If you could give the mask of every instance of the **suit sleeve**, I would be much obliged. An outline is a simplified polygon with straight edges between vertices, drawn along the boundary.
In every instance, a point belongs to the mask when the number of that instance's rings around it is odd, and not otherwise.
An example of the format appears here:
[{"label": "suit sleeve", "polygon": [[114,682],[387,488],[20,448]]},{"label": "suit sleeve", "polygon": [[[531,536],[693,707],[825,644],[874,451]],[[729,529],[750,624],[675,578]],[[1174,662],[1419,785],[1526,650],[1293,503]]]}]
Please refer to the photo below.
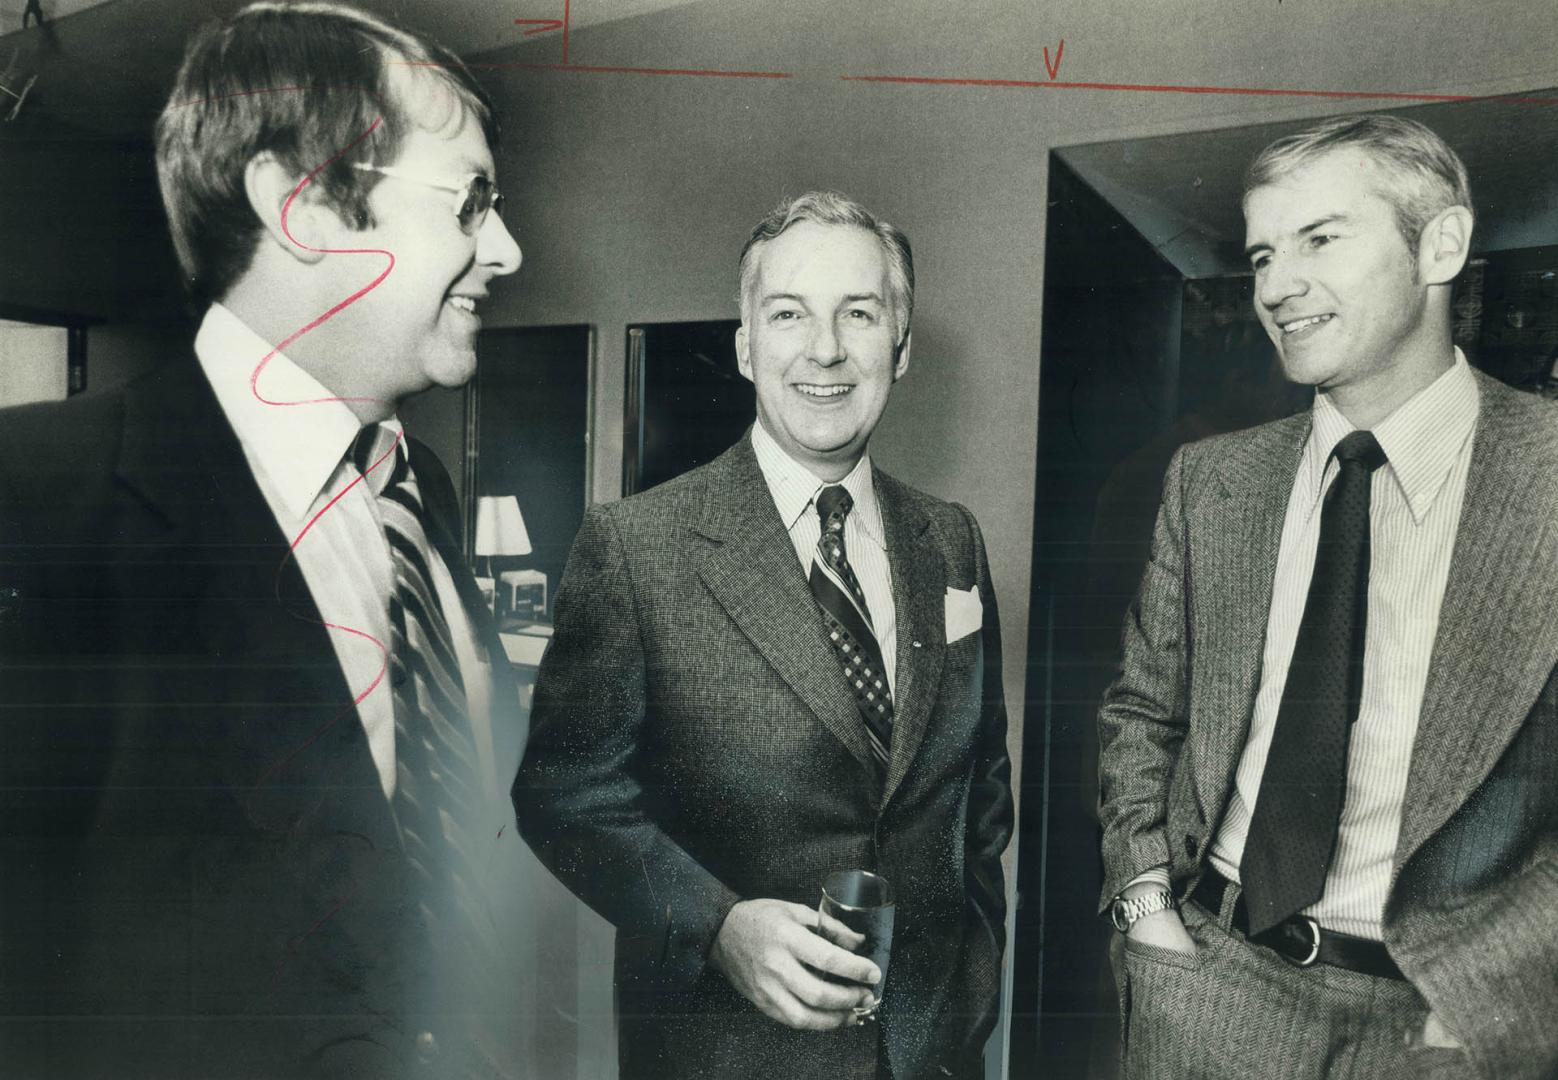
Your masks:
[{"label": "suit sleeve", "polygon": [[1170,462],[1148,561],[1138,593],[1123,623],[1121,669],[1103,697],[1099,715],[1100,815],[1104,877],[1100,911],[1137,875],[1150,868],[1171,863],[1165,830],[1169,788],[1187,727],[1188,616],[1187,589],[1188,569],[1184,514],[1184,447]]},{"label": "suit sleeve", "polygon": [[1014,808],[1011,787],[1011,764],[1007,744],[1007,720],[1002,667],[1002,646],[996,596],[992,585],[983,537],[973,515],[960,505],[977,557],[977,583],[983,608],[981,716],[973,752],[973,768],[965,828],[965,883],[970,931],[963,961],[969,977],[965,985],[987,988],[987,1001],[968,1004],[977,1017],[963,1047],[966,1055],[977,1055],[998,1018],[1001,962],[1005,945],[1006,895],[1002,856],[1013,834]]},{"label": "suit sleeve", "polygon": [[591,509],[576,540],[555,603],[553,639],[541,666],[535,693],[530,740],[513,792],[519,828],[540,859],[577,895],[618,928],[618,953],[626,969],[671,989],[690,985],[702,972],[710,948],[730,907],[740,899],[675,843],[643,810],[643,793],[630,768],[648,720],[645,656],[624,544],[606,508]]}]

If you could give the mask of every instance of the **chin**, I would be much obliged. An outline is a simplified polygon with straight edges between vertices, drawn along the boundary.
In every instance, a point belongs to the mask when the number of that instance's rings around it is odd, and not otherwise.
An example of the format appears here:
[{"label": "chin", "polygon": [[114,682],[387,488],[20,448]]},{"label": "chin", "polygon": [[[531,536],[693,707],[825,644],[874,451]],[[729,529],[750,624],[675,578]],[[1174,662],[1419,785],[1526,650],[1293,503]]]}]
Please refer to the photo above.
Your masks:
[{"label": "chin", "polygon": [[426,372],[431,385],[452,389],[463,387],[474,376],[476,368],[476,357],[474,350],[467,354],[442,358],[438,361],[427,365]]}]

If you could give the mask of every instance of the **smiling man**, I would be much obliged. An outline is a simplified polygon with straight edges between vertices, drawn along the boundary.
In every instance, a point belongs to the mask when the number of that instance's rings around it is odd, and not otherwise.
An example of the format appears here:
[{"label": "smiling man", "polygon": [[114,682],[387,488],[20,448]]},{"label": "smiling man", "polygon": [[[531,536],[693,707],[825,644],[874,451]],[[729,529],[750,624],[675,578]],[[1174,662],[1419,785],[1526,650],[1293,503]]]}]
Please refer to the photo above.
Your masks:
[{"label": "smiling man", "polygon": [[[758,224],[740,257],[739,370],[756,385],[757,424],[718,460],[642,495],[591,511],[575,544],[556,603],[555,634],[537,683],[531,744],[513,794],[524,832],[543,861],[618,928],[616,965],[622,1075],[629,1078],[854,1078],[982,1077],[981,1049],[996,1019],[1006,904],[1000,857],[1013,829],[998,624],[981,535],[969,512],[911,489],[872,467],[867,444],[909,362],[914,269],[905,235],[841,195],[811,193],[784,204]],[[870,989],[883,972],[851,951],[861,937],[817,912],[824,877],[845,869],[876,871],[897,889],[891,956],[880,1003]]]},{"label": "smiling man", "polygon": [[1451,340],[1451,289],[1469,254],[1473,220],[1465,166],[1433,131],[1397,116],[1336,118],[1271,144],[1249,168],[1244,206],[1257,312],[1290,379],[1316,388],[1312,410],[1298,417],[1183,447],[1169,467],[1149,565],[1125,627],[1122,670],[1100,709],[1104,907],[1122,933],[1114,957],[1122,1001],[1127,1075],[1214,1077],[1551,1077],[1558,1068],[1558,921],[1553,918],[1558,872],[1558,576],[1558,410],[1472,370]]},{"label": "smiling man", "polygon": [[192,350],[113,394],[14,411],[0,419],[0,583],[14,591],[0,633],[3,872],[0,881],[0,1058],[11,1075],[193,1077],[506,1076],[519,1070],[505,1043],[501,935],[487,911],[487,881],[513,817],[505,792],[524,741],[516,693],[486,609],[462,560],[454,493],[443,467],[400,429],[397,405],[428,386],[461,386],[474,372],[478,305],[495,279],[518,269],[521,253],[500,218],[492,152],[497,130],[490,102],[453,54],[363,12],[328,3],[257,3],[194,36],[157,129],[157,167],[176,249],[192,295],[206,310]]}]

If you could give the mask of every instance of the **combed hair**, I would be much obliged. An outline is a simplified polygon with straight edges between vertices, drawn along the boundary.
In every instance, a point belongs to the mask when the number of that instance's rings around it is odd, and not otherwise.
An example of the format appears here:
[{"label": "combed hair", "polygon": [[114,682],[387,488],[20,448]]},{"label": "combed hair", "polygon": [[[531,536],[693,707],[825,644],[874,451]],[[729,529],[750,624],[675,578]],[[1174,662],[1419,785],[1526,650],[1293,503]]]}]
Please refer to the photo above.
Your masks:
[{"label": "combed hair", "polygon": [[1378,193],[1392,205],[1399,230],[1414,251],[1425,227],[1440,212],[1455,205],[1473,210],[1467,170],[1458,155],[1434,131],[1416,121],[1389,114],[1365,114],[1330,118],[1271,143],[1254,159],[1246,173],[1243,193],[1246,200],[1253,189],[1275,182],[1333,150],[1356,148],[1385,165],[1397,182],[1382,186]]},{"label": "combed hair", "polygon": [[757,268],[756,254],[760,248],[800,222],[863,228],[874,235],[888,258],[889,279],[897,322],[896,330],[900,343],[908,333],[913,309],[914,279],[912,250],[907,236],[898,228],[874,215],[860,204],[840,193],[829,191],[814,191],[783,201],[757,224],[741,251],[738,263],[739,301],[745,314],[755,283]]},{"label": "combed hair", "polygon": [[[267,152],[300,177],[331,162],[314,180],[333,210],[360,229],[373,225],[367,199],[380,175],[351,168],[354,162],[393,162],[414,122],[390,79],[398,66],[449,89],[450,121],[475,118],[494,147],[499,133],[490,99],[454,53],[357,9],[331,2],[267,2],[247,6],[226,21],[206,24],[191,39],[170,97],[156,124],[156,156],[159,184],[176,252],[188,286],[197,300],[219,300],[249,267],[262,226],[245,193],[244,173],[252,158]],[[370,139],[363,138],[379,118],[383,121]]]}]

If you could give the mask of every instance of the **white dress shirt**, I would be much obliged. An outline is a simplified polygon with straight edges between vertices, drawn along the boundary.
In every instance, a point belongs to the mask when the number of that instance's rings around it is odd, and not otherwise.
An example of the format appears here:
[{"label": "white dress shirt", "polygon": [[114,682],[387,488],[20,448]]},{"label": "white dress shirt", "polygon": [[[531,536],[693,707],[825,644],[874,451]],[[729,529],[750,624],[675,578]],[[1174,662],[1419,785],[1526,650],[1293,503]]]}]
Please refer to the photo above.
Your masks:
[{"label": "white dress shirt", "polygon": [[[895,689],[897,635],[890,569],[880,508],[876,495],[869,453],[838,483],[850,493],[854,505],[845,522],[845,553],[865,596],[890,689]],[[821,480],[786,454],[758,421],[752,428],[752,444],[761,470],[805,574],[809,575],[822,529],[815,505],[816,495],[831,483]]]},{"label": "white dress shirt", "polygon": [[[281,353],[274,354],[258,377],[258,394],[273,402],[305,402],[297,405],[270,405],[258,397],[250,378],[272,347],[220,303],[210,306],[195,340],[196,355],[280,529],[294,547],[292,553],[323,619],[347,685],[355,697],[378,679],[386,664],[385,649],[392,638],[387,606],[393,587],[393,566],[373,487],[364,482],[346,490],[360,475],[346,455],[361,426],[356,416],[325,387]],[[430,551],[429,568],[452,635],[478,747],[491,773],[490,674],[448,570],[436,551]],[[396,774],[395,727],[390,682],[385,677],[357,703],[357,710],[386,798],[393,794]],[[380,447],[384,449],[401,429],[397,418],[381,423]],[[276,619],[294,618],[277,606]]]},{"label": "white dress shirt", "polygon": [[[1380,940],[1411,756],[1464,497],[1478,409],[1478,388],[1459,349],[1452,367],[1372,429],[1389,462],[1372,476],[1370,515],[1370,572],[1361,705],[1349,742],[1345,797],[1336,848],[1321,899],[1304,911],[1327,929]],[[1319,536],[1323,495],[1340,471],[1330,453],[1354,428],[1323,393],[1315,395],[1311,427],[1286,510],[1262,658],[1261,678],[1246,743],[1226,813],[1209,852],[1213,866],[1227,879],[1236,880],[1312,576]]]}]

